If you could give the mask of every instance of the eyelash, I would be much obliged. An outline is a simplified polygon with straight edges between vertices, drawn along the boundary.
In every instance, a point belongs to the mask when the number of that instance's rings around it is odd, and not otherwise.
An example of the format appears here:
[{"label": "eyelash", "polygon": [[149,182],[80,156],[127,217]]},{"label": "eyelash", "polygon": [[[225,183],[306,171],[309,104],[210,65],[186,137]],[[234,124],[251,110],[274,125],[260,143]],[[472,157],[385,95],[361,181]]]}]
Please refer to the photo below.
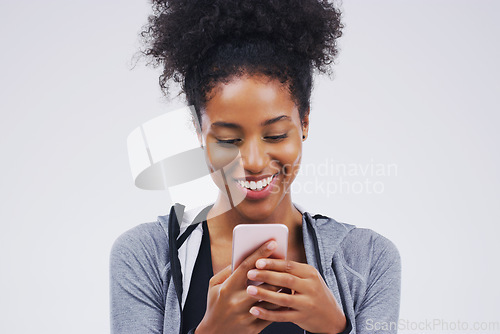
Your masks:
[{"label": "eyelash", "polygon": [[[278,142],[288,137],[288,135],[286,134],[281,134],[283,135],[273,136],[268,136],[264,138],[269,139],[274,142]],[[237,141],[241,141],[241,139],[233,139],[223,140],[217,139],[217,143],[224,144],[236,144]]]},{"label": "eyelash", "polygon": [[281,135],[275,136],[269,136],[264,138],[268,138],[274,141],[279,141],[288,137],[288,136],[286,133]]}]

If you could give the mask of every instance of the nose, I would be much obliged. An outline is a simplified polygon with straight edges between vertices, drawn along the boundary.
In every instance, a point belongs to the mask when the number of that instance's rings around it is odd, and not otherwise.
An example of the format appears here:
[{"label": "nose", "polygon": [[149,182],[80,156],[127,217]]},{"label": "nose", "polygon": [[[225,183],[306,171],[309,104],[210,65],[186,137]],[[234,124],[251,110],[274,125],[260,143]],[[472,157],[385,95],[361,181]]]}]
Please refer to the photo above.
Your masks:
[{"label": "nose", "polygon": [[268,165],[269,161],[269,156],[266,150],[264,143],[257,139],[247,139],[240,147],[240,151],[242,159],[243,164],[243,168],[250,173],[259,174]]}]

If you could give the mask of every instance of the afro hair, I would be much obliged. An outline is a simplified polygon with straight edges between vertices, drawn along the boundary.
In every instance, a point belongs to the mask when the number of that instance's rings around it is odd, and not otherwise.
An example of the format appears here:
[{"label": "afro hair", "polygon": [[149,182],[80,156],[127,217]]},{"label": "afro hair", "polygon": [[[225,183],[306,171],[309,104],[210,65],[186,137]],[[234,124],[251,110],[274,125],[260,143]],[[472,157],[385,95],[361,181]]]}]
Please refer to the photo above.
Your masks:
[{"label": "afro hair", "polygon": [[142,52],[154,66],[162,66],[162,72],[159,79],[160,86],[165,95],[169,96],[169,86],[171,82],[179,83],[188,103],[195,107],[198,118],[213,89],[218,83],[227,82],[236,76],[256,74],[263,74],[286,85],[298,108],[301,119],[309,110],[313,70],[326,74],[331,74],[330,65],[334,60],[338,51],[337,40],[342,34],[341,12],[331,3],[325,0],[173,0],[169,1],[153,0],[153,12],[140,35],[145,46]]}]

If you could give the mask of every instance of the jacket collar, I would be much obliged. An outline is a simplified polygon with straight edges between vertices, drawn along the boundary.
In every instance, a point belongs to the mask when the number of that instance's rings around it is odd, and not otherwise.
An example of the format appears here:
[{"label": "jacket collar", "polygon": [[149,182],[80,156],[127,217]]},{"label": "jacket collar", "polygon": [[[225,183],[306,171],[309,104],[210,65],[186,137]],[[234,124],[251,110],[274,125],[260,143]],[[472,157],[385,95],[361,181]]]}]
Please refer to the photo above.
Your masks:
[{"label": "jacket collar", "polygon": [[[189,210],[184,211],[182,217],[182,221],[180,224],[180,235],[186,230],[188,226],[203,221],[206,217],[206,213],[213,207],[214,203],[209,204],[211,205],[204,205],[193,208]],[[300,204],[293,202],[292,204],[296,207],[301,214],[304,214],[305,208]],[[177,206],[183,207],[183,206],[176,203]]]},{"label": "jacket collar", "polygon": [[[316,263],[313,254],[307,254],[307,250],[311,251],[315,250],[317,243],[317,250],[321,256],[320,262],[323,267],[331,265],[331,259],[339,247],[341,242],[349,231],[355,227],[352,225],[338,222],[332,218],[319,214],[311,215],[302,204],[293,202],[293,204],[302,215],[303,224],[304,246],[308,246],[306,252],[308,263]],[[188,227],[194,223],[200,222],[206,218],[206,214],[214,204],[200,206],[184,212],[180,226],[180,234],[182,234]]]}]

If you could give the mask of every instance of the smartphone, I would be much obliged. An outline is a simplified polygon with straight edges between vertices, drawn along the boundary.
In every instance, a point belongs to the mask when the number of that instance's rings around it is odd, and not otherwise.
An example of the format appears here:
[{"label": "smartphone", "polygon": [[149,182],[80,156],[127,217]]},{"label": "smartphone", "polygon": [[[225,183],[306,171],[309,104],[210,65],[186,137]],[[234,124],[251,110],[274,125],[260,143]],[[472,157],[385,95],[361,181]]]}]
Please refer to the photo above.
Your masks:
[{"label": "smartphone", "polygon": [[[277,243],[277,248],[269,258],[286,259],[288,242],[288,234],[289,232],[287,226],[283,224],[239,224],[233,229],[232,250],[232,272],[241,264],[241,262],[245,259],[261,246],[263,244],[273,238]],[[248,284],[258,285],[263,283],[248,280]]]}]

